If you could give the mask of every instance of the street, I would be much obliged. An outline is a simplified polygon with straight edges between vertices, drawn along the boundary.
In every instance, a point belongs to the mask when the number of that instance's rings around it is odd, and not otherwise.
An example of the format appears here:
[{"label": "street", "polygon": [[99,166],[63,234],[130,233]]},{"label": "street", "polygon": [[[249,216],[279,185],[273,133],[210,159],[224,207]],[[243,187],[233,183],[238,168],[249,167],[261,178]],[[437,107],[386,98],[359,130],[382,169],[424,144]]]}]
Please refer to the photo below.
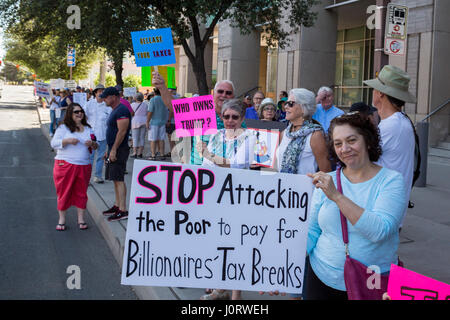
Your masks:
[{"label": "street", "polygon": [[64,300],[79,299],[138,299],[130,287],[120,285],[120,270],[99,230],[88,214],[85,215],[89,230],[78,230],[76,211],[73,207],[68,211],[67,222],[68,230],[61,232],[54,230],[58,220],[55,189],[52,174],[54,153],[42,133],[32,94],[33,86],[5,86],[0,101],[0,155],[2,160],[0,164],[0,186],[1,202],[0,215],[2,220],[0,224],[0,299],[60,299]]}]

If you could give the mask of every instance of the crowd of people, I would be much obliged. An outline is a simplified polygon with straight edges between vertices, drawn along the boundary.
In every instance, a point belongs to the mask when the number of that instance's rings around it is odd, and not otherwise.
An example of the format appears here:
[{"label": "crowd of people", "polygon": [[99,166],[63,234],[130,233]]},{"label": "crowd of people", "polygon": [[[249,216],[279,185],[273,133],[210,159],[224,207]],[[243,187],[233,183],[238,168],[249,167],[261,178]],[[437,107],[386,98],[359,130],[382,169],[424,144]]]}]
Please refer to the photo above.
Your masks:
[{"label": "crowd of people", "polygon": [[[179,141],[184,147],[181,161],[188,164],[254,170],[261,169],[253,164],[255,139],[254,130],[247,130],[246,119],[284,122],[286,127],[281,134],[274,169],[283,173],[308,175],[315,186],[311,208],[303,299],[347,299],[347,294],[344,279],[344,263],[347,254],[366,265],[379,265],[382,274],[388,273],[391,264],[397,264],[399,236],[411,190],[414,162],[414,128],[402,109],[406,102],[412,102],[416,100],[409,92],[409,76],[399,68],[387,65],[380,72],[377,78],[364,82],[373,89],[373,107],[356,100],[347,114],[334,105],[333,89],[326,87],[319,88],[317,94],[304,88],[296,88],[280,94],[278,103],[259,91],[243,100],[235,99],[236,91],[233,82],[225,79],[216,83],[213,95],[218,130],[216,134],[184,138]],[[130,148],[128,137],[132,133],[132,158],[143,158],[146,133],[150,142],[150,160],[163,160],[171,155],[165,152],[164,140],[174,131],[172,100],[179,98],[172,90],[168,89],[161,75],[154,71],[152,82],[155,87],[154,92],[138,93],[130,100],[124,99],[120,88],[97,86],[84,108],[72,101],[70,94],[65,90],[60,91],[51,102],[51,110],[55,110],[51,126],[52,146],[56,151],[54,177],[57,190],[59,217],[57,230],[65,230],[65,212],[72,204],[78,208],[78,221],[81,230],[87,228],[83,218],[87,198],[86,194],[92,166],[95,162],[94,182],[103,183],[102,170],[105,166],[105,178],[114,182],[116,199],[114,205],[103,213],[111,221],[127,219],[125,174]],[[230,299],[229,292],[221,289],[208,289],[203,300]],[[343,245],[340,213],[348,227],[348,238],[352,240]],[[233,291],[231,299],[241,299],[240,291]],[[169,137],[171,151],[175,147]],[[55,131],[57,118],[61,123]]]}]

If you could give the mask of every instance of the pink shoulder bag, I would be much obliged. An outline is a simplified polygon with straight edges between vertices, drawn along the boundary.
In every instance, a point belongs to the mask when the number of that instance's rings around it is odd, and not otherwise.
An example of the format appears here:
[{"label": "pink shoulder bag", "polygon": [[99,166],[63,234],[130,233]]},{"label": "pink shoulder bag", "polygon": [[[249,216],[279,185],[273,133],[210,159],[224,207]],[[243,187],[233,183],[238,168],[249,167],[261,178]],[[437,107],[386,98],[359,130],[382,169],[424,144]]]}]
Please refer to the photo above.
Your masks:
[{"label": "pink shoulder bag", "polygon": [[[344,277],[348,298],[350,300],[382,300],[383,293],[387,292],[389,275],[375,274],[375,271],[358,261],[350,257],[348,247],[349,242],[348,237],[347,221],[344,215],[340,212],[343,241],[345,245],[346,257],[344,268]],[[343,194],[341,182],[341,168],[338,168],[336,173],[337,185],[338,191]],[[379,287],[376,286],[377,283],[371,280],[375,278],[379,279]],[[399,259],[399,265],[403,265]]]}]

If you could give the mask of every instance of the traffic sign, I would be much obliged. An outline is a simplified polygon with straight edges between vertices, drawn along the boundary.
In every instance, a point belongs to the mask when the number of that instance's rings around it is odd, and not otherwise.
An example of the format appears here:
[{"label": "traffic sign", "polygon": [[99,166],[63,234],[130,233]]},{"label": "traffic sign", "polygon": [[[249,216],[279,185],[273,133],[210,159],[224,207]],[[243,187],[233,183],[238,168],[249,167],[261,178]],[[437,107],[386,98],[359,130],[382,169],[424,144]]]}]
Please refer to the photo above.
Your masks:
[{"label": "traffic sign", "polygon": [[385,38],[385,53],[391,55],[401,56],[405,55],[406,49],[406,40]]},{"label": "traffic sign", "polygon": [[385,43],[384,52],[388,55],[402,56],[405,55],[407,42],[407,29],[408,7],[391,3],[389,3],[387,7],[386,21],[385,36]]},{"label": "traffic sign", "polygon": [[70,45],[68,45],[67,56],[67,66],[70,67],[75,67],[76,63],[76,51],[74,47]]},{"label": "traffic sign", "polygon": [[407,25],[408,11],[409,11],[408,7],[391,3],[389,3],[387,8],[386,21],[386,31],[385,36],[386,38],[397,39],[405,40],[407,36]]}]

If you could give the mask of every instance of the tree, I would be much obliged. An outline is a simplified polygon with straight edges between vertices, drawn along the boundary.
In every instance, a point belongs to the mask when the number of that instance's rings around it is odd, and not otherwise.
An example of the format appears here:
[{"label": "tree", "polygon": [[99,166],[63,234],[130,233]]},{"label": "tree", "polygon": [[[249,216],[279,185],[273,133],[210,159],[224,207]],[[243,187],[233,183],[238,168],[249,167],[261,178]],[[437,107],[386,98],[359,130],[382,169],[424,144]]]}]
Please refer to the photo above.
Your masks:
[{"label": "tree", "polygon": [[[101,83],[106,87],[115,86],[116,84],[116,77],[109,73],[106,73],[105,78],[105,83]],[[97,86],[99,83],[100,85],[100,74],[97,74],[96,78],[94,81],[95,86]]]},{"label": "tree", "polygon": [[128,75],[128,76],[124,78],[124,88],[127,87],[134,87],[138,89],[141,84],[141,78],[135,75]]},{"label": "tree", "polygon": [[107,54],[113,62],[117,83],[123,86],[122,73],[122,63],[124,53],[132,51],[132,45],[130,32],[147,28],[150,9],[137,1],[125,0],[99,0],[95,1],[87,0],[80,0],[75,2],[80,10],[80,29],[74,29],[68,28],[72,21],[71,13],[67,14],[67,9],[74,4],[72,0],[61,0],[57,1],[49,0],[0,0],[0,19],[7,28],[22,36],[27,41],[34,41],[38,39],[43,39],[48,35],[64,39],[65,44],[75,45],[77,53],[95,51],[100,48],[104,48]]},{"label": "tree", "polygon": [[[56,37],[51,36],[47,36],[42,39],[36,40],[33,42],[28,42],[21,38],[19,34],[14,35],[9,33],[5,45],[6,53],[5,57],[7,61],[18,63],[27,67],[43,79],[60,78],[65,79],[69,79],[69,68],[67,67],[66,54],[66,44]],[[77,55],[76,67],[73,70],[73,79],[77,80],[86,78],[88,74],[90,66],[99,57],[96,52],[85,52]]]},{"label": "tree", "polygon": [[[266,40],[269,46],[277,43],[281,49],[290,42],[289,35],[298,31],[302,25],[308,27],[313,25],[317,14],[311,11],[313,6],[319,0],[251,0],[247,1],[231,0],[144,0],[140,1],[128,0],[100,0],[96,1],[78,0],[76,4],[80,7],[81,19],[81,29],[70,30],[65,24],[68,15],[66,11],[73,1],[69,0],[0,0],[0,16],[7,27],[18,25],[22,34],[30,41],[51,34],[56,35],[72,44],[77,44],[82,49],[103,47],[114,63],[117,83],[123,86],[122,75],[122,61],[124,52],[133,52],[130,32],[154,28],[171,27],[177,43],[181,44],[192,65],[200,94],[207,94],[208,90],[204,60],[205,49],[218,21],[227,21],[234,27],[239,28],[244,35],[258,29],[268,34]],[[192,38],[195,46],[190,47],[187,41]],[[28,21],[32,24],[31,28],[24,27]],[[285,24],[289,30],[284,30]]]},{"label": "tree", "polygon": [[[193,67],[200,94],[207,94],[208,90],[204,59],[204,52],[209,40],[213,33],[215,27],[219,21],[228,20],[232,27],[240,28],[241,33],[248,34],[253,31],[259,29],[268,35],[266,39],[269,46],[276,44],[283,49],[290,41],[289,37],[290,33],[298,32],[302,25],[308,27],[312,26],[317,16],[312,10],[313,5],[317,3],[317,0],[251,0],[247,1],[229,0],[145,0],[141,1],[152,8],[152,27],[171,27],[176,39],[182,46]],[[194,48],[189,47],[188,41],[191,37],[194,42]],[[282,25],[288,25],[289,31],[284,30]],[[206,28],[202,33],[202,26]]]}]

